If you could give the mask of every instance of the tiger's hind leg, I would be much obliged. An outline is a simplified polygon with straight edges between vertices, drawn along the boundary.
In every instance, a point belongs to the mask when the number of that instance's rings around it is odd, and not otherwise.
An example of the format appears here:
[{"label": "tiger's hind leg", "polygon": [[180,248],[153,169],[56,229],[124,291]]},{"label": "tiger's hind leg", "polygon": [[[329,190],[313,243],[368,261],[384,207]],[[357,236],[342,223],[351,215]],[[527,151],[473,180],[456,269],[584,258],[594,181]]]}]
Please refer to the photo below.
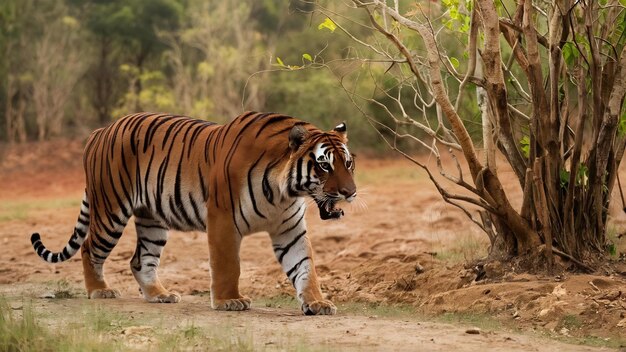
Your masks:
[{"label": "tiger's hind leg", "polygon": [[140,286],[141,291],[144,297],[148,302],[155,303],[178,303],[182,297],[177,293],[168,291],[162,285],[158,277],[157,270],[159,266],[161,253],[167,241],[167,229],[163,227],[162,223],[156,220],[146,211],[142,210],[135,213],[135,223],[137,234],[137,244],[135,252],[130,264],[133,274]]},{"label": "tiger's hind leg", "polygon": [[104,276],[103,266],[106,259],[117,243],[123,232],[127,219],[121,216],[114,216],[114,220],[110,222],[114,226],[111,228],[102,224],[101,229],[96,226],[94,221],[90,221],[89,236],[81,248],[81,252],[84,276],[88,297],[92,299],[103,298],[117,298],[121,296],[120,290],[110,288]]}]

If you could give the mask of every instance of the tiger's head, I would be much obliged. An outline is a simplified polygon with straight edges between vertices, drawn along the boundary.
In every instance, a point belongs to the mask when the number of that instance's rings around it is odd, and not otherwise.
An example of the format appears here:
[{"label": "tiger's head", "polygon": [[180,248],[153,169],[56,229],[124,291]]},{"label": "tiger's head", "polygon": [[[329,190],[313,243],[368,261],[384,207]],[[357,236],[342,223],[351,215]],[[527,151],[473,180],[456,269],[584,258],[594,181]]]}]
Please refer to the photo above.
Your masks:
[{"label": "tiger's head", "polygon": [[289,190],[292,195],[301,196],[307,195],[312,197],[318,206],[322,220],[337,219],[344,215],[343,210],[335,207],[338,202],[344,200],[350,202],[355,199],[357,192],[353,177],[355,166],[354,157],[347,148],[347,127],[345,123],[341,123],[329,132],[315,131],[309,131],[300,125],[294,126],[289,135],[289,145],[292,151],[292,162],[289,174]]}]

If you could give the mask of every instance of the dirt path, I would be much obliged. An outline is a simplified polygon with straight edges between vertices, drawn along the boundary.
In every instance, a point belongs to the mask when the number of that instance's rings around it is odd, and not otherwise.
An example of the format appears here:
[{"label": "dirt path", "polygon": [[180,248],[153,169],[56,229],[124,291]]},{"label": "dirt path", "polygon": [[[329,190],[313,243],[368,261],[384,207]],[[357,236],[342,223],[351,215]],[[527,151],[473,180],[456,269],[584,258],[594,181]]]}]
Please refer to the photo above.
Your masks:
[{"label": "dirt path", "polygon": [[115,317],[110,320],[111,328],[106,331],[106,338],[132,348],[151,348],[152,344],[163,331],[174,331],[192,326],[201,333],[208,331],[213,338],[219,334],[241,339],[255,350],[292,350],[296,346],[306,346],[309,350],[354,351],[556,351],[605,351],[609,349],[571,345],[536,337],[505,332],[481,331],[477,334],[466,333],[472,327],[420,321],[414,318],[394,318],[340,313],[336,316],[303,316],[299,310],[287,307],[279,308],[254,307],[248,312],[220,312],[210,309],[206,297],[184,296],[180,304],[149,304],[138,298],[124,298],[112,300],[89,300],[85,298],[51,299],[34,297],[47,294],[45,285],[22,285],[0,286],[0,293],[7,297],[13,310],[23,310],[25,305],[31,305],[35,312],[45,312],[41,320],[46,324],[60,331],[72,326],[81,326],[84,313],[90,314],[98,310],[106,310],[108,316]]}]

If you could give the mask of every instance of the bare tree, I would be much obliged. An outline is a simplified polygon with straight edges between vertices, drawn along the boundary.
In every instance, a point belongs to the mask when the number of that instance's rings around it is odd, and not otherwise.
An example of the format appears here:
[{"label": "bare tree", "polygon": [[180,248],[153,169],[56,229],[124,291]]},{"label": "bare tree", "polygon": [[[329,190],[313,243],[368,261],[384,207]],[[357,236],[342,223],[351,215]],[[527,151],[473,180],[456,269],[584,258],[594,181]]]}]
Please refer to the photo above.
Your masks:
[{"label": "bare tree", "polygon": [[[218,117],[233,117],[240,113],[242,108],[241,95],[243,83],[251,73],[257,71],[262,64],[260,48],[255,41],[250,39],[259,36],[250,19],[251,4],[247,1],[237,3],[229,2],[220,2],[212,3],[197,1],[191,3],[188,10],[191,22],[176,33],[160,32],[159,37],[171,48],[165,53],[173,72],[173,80],[174,92],[183,112],[194,116],[205,117],[211,114]],[[258,88],[258,82],[253,82],[247,88],[247,100],[243,105],[261,106],[263,96]],[[198,62],[191,68],[188,62]]]},{"label": "bare tree", "polygon": [[24,92],[24,88],[12,73],[7,76],[6,96],[5,119],[8,143],[14,143],[18,141],[22,143],[26,141],[26,134],[24,114],[26,106],[26,98]]},{"label": "bare tree", "polygon": [[65,13],[59,6],[53,12],[40,14],[37,20],[46,23],[43,34],[35,43],[34,54],[32,90],[32,97],[36,115],[37,135],[39,140],[43,140],[52,135],[59,135],[62,129],[66,103],[71,96],[75,84],[83,73],[85,66],[77,40],[79,35],[79,24],[76,19],[66,16],[61,16],[50,21],[54,16]]},{"label": "bare tree", "polygon": [[[431,2],[418,3],[402,8],[398,1],[370,0],[353,0],[354,11],[366,14],[367,22],[345,17],[326,8],[318,8],[342,33],[351,37],[362,53],[346,58],[372,65],[386,65],[385,77],[395,77],[394,86],[377,84],[378,95],[366,96],[351,89],[346,90],[356,104],[368,103],[380,106],[387,115],[384,121],[364,111],[369,120],[393,148],[427,171],[444,200],[459,207],[490,236],[492,257],[542,258],[550,269],[553,253],[569,259],[587,271],[607,248],[607,212],[626,141],[621,127],[625,121],[623,108],[626,91],[625,8],[619,1],[571,0],[544,1],[518,0],[514,9],[489,0],[447,2],[441,7]],[[495,161],[496,149],[504,156],[518,180],[524,197],[521,207],[514,207],[503,188]],[[398,140],[410,139],[437,157],[438,170],[431,169],[401,149]],[[464,121],[469,106],[480,114],[484,153],[481,157]],[[458,163],[454,173],[444,169],[440,156],[442,147],[462,156],[469,170],[469,178]],[[350,28],[355,22],[376,34],[367,38],[358,37]],[[436,171],[466,191],[456,193],[433,175]],[[458,59],[463,55],[458,44],[462,44],[467,59]]]}]

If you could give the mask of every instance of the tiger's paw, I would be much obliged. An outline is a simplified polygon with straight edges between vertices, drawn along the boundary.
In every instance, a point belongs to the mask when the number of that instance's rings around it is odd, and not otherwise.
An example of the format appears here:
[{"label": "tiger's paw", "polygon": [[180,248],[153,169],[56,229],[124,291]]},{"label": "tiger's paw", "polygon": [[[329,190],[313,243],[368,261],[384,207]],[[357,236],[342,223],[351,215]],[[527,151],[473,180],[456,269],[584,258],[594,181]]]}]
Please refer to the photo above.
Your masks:
[{"label": "tiger's paw", "polygon": [[241,311],[250,309],[251,304],[251,300],[246,297],[241,297],[237,299],[214,299],[212,302],[212,308],[216,310],[237,311]]},{"label": "tiger's paw", "polygon": [[102,289],[96,289],[90,292],[89,294],[89,298],[92,299],[106,299],[117,298],[121,297],[121,293],[119,290],[110,288],[106,288]]},{"label": "tiger's paw", "polygon": [[146,300],[150,303],[177,303],[181,301],[181,295],[175,292],[167,292],[155,296],[153,297],[146,298]]},{"label": "tiger's paw", "polygon": [[335,315],[337,310],[336,306],[332,302],[328,300],[316,300],[318,301],[313,301],[309,303],[302,303],[302,310],[305,315]]}]

